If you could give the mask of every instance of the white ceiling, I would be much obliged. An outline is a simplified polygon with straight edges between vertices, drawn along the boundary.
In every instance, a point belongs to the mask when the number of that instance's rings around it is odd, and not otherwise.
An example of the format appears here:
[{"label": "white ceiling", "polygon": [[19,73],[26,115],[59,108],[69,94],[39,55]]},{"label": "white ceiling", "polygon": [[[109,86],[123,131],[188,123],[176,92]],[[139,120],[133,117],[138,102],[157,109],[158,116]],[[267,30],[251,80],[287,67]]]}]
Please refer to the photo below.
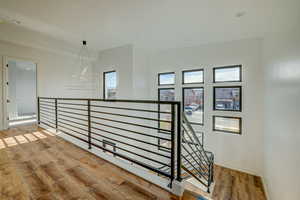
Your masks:
[{"label": "white ceiling", "polygon": [[[188,46],[206,43],[236,40],[245,38],[262,37],[271,32],[278,32],[284,30],[290,30],[299,25],[300,15],[300,0],[0,0],[0,17],[21,22],[18,28],[14,28],[4,23],[0,23],[0,30],[8,27],[15,30],[21,31],[21,27],[31,31],[31,34],[46,34],[52,38],[72,44],[77,44],[85,38],[93,49],[101,49],[110,48],[127,44],[133,44],[140,47],[153,48],[167,48]],[[235,17],[240,13],[246,13],[241,17]]]}]

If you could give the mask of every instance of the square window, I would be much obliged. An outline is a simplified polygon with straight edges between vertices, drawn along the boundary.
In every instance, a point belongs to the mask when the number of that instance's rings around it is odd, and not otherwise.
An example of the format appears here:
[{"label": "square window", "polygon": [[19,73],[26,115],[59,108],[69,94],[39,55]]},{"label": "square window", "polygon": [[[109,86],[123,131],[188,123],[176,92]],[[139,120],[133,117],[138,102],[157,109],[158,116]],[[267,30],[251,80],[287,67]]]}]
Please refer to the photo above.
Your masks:
[{"label": "square window", "polygon": [[203,69],[199,70],[195,70],[183,71],[182,73],[183,75],[182,79],[183,77],[183,84],[191,84],[200,83],[204,83],[204,73]]},{"label": "square window", "polygon": [[237,134],[241,134],[241,118],[237,117],[233,117],[217,116],[213,116],[213,131],[219,131],[231,133]]},{"label": "square window", "polygon": [[237,65],[235,66],[217,67],[213,69],[213,75],[214,83],[223,82],[241,82],[241,65]]},{"label": "square window", "polygon": [[197,124],[203,125],[204,104],[204,89],[201,87],[193,88],[183,88],[183,108],[188,120],[192,123]]},{"label": "square window", "polygon": [[162,73],[158,74],[158,84],[159,86],[166,85],[174,85],[175,83],[175,74],[174,72],[171,72],[167,73]]},{"label": "square window", "polygon": [[104,83],[103,87],[104,91],[103,90],[104,94],[103,95],[104,99],[116,99],[117,80],[117,76],[116,71],[110,71],[108,72],[104,72],[104,78],[103,83]]},{"label": "square window", "polygon": [[214,87],[214,110],[229,111],[241,111],[241,86],[228,86],[223,87]]}]

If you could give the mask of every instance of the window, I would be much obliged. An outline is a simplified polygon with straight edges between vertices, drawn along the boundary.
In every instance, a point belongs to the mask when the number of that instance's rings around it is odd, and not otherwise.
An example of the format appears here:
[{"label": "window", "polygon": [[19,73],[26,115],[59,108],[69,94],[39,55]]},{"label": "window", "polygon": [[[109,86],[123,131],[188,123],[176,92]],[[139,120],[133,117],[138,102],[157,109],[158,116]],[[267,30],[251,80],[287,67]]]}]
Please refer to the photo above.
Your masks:
[{"label": "window", "polygon": [[116,71],[111,71],[107,72],[104,72],[103,89],[104,93],[103,95],[104,99],[115,99],[116,97],[117,80]]},{"label": "window", "polygon": [[241,111],[241,86],[225,86],[221,87],[214,87],[214,110],[231,111]]},{"label": "window", "polygon": [[182,74],[182,83],[185,84],[191,84],[200,83],[204,83],[204,73],[203,69],[199,70],[193,70],[183,71]]},{"label": "window", "polygon": [[168,85],[174,85],[175,83],[175,74],[174,72],[171,72],[167,73],[162,73],[158,74],[158,84],[159,86]]},{"label": "window", "polygon": [[227,133],[241,134],[241,126],[242,126],[241,122],[241,118],[237,117],[233,117],[217,116],[213,116],[213,130],[216,131],[229,132]]},{"label": "window", "polygon": [[183,88],[183,99],[184,111],[188,119],[191,123],[203,125],[204,103],[204,89],[201,87],[196,87],[192,88]]},{"label": "window", "polygon": [[[161,101],[174,101],[175,99],[175,89],[173,88],[159,88],[158,91],[158,100]],[[171,116],[170,114],[162,113],[159,112],[171,112],[171,105],[167,104],[158,104],[158,111],[159,111],[158,115],[158,119],[160,120],[164,120],[171,121]],[[164,150],[164,147],[168,147],[169,148],[171,144],[169,141],[161,139],[158,139],[158,145],[159,145],[158,149],[160,150]],[[159,121],[158,124],[158,128],[161,129],[167,130],[171,130],[171,123],[166,122],[162,121]],[[165,132],[162,130],[158,131],[161,133],[168,133],[170,132]]]},{"label": "window", "polygon": [[217,67],[213,69],[213,78],[214,83],[221,82],[241,82],[241,65],[237,65],[235,66]]},{"label": "window", "polygon": [[[174,101],[175,99],[175,92],[174,88],[159,88],[158,91],[158,95],[159,101]],[[171,112],[171,105],[167,104],[159,104],[159,112],[163,111],[164,112]],[[171,130],[171,124],[167,122],[159,122],[159,127],[160,129]],[[166,120],[171,121],[171,116],[172,115],[168,114],[159,113],[159,120]]]}]

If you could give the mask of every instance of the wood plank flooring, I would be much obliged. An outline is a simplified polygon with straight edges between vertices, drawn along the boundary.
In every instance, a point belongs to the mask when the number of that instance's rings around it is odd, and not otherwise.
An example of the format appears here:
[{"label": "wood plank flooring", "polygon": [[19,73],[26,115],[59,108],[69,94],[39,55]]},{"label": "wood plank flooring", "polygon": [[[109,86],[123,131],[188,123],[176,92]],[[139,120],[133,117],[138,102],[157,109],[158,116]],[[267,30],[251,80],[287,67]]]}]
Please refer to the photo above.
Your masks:
[{"label": "wood plank flooring", "polygon": [[[112,164],[83,150],[53,134],[35,126],[23,126],[0,132],[0,200],[122,200],[167,199],[165,200],[175,199],[175,197],[159,187],[123,170]],[[216,200],[265,200],[260,179],[250,175],[216,166],[216,185],[212,198]],[[193,193],[189,192],[185,192],[184,200],[188,200],[197,199]]]}]

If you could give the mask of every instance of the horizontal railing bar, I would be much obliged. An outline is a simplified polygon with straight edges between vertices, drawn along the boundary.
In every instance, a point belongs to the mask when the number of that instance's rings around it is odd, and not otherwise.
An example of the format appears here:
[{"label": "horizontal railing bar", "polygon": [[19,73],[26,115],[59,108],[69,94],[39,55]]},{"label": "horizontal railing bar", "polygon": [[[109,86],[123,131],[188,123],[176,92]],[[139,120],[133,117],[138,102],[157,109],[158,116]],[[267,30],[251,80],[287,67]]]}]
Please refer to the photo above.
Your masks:
[{"label": "horizontal railing bar", "polygon": [[52,118],[47,115],[42,113],[41,112],[41,117],[42,117],[46,119],[51,120],[55,122],[55,118],[50,119]]},{"label": "horizontal railing bar", "polygon": [[84,111],[86,112],[89,110],[77,108],[67,107],[61,106],[57,106],[57,108],[67,109],[72,110]]},{"label": "horizontal railing bar", "polygon": [[[169,166],[169,165],[159,161],[153,159],[142,155],[136,153],[131,151],[118,146],[115,146],[116,149],[121,149],[121,150],[132,154],[143,158],[147,160],[151,160],[150,161],[158,163],[162,165]],[[95,140],[103,143],[104,142],[94,137],[90,137]],[[115,140],[104,136],[99,135],[101,137],[108,138],[106,139]],[[92,132],[90,132],[96,135],[97,135],[99,134]]]},{"label": "horizontal railing bar", "polygon": [[70,118],[82,121],[87,122],[88,120],[87,119],[83,119],[72,116],[65,115],[60,113],[59,115],[62,116],[66,117],[70,117]]},{"label": "horizontal railing bar", "polygon": [[[159,147],[159,145],[148,142],[134,138],[119,134],[113,132],[98,128],[94,127],[90,127],[93,129],[97,129],[95,130],[101,131],[115,135],[121,137],[132,140],[146,144],[157,147]],[[163,156],[163,157],[170,158],[170,157],[163,154],[159,154],[159,153],[148,150],[141,148],[142,149],[142,150],[149,151],[151,152],[149,153],[152,153]],[[141,147],[138,147],[134,145],[133,146],[133,147],[138,148],[139,148]],[[128,144],[124,142],[124,144],[131,145],[129,144]]]},{"label": "horizontal railing bar", "polygon": [[55,105],[51,105],[41,104],[39,105],[42,106],[51,108],[55,109]]},{"label": "horizontal railing bar", "polygon": [[47,122],[55,125],[55,123],[48,120],[44,118],[45,119],[41,119]]},{"label": "horizontal railing bar", "polygon": [[59,127],[61,127],[74,132],[78,134],[82,135],[86,137],[88,137],[88,135],[82,133],[73,129],[63,126],[60,124],[59,123]]},{"label": "horizontal railing bar", "polygon": [[84,114],[71,112],[62,110],[57,110],[58,112],[62,112],[72,114],[83,116],[88,117],[88,115]]},{"label": "horizontal railing bar", "polygon": [[41,113],[46,114],[52,117],[55,117],[55,113],[53,112],[51,112],[40,109],[40,111]]},{"label": "horizontal railing bar", "polygon": [[82,106],[89,106],[87,104],[83,104],[71,103],[64,103],[58,102],[58,106],[60,104],[65,105],[69,105]]},{"label": "horizontal railing bar", "polygon": [[52,103],[48,102],[40,102],[40,105],[44,105],[55,106],[54,101],[53,103],[51,102]]},{"label": "horizontal railing bar", "polygon": [[88,127],[88,124],[84,124],[80,123],[70,120],[63,118],[62,119],[59,115],[58,118],[59,119],[64,120],[69,122],[77,124],[83,126]]},{"label": "horizontal railing bar", "polygon": [[96,107],[105,108],[116,109],[125,110],[136,111],[145,112],[160,113],[167,114],[171,114],[171,112],[159,111],[150,110],[144,109],[136,109],[121,107],[105,106],[95,105],[91,105],[91,107]]},{"label": "horizontal railing bar", "polygon": [[158,139],[162,139],[165,140],[170,141],[172,140],[168,139],[152,135],[147,135],[149,134],[142,133],[135,131],[123,128],[118,127],[105,124],[98,122],[92,121],[92,123],[94,123],[98,125],[105,126],[107,127],[116,129],[129,132],[137,134],[146,136]]},{"label": "horizontal railing bar", "polygon": [[52,111],[56,110],[55,109],[55,107],[53,108],[45,107],[41,106],[39,107],[45,109]]},{"label": "horizontal railing bar", "polygon": [[58,120],[58,122],[72,127],[75,128],[76,128],[83,131],[87,132],[89,130],[82,128],[72,125],[69,124]]},{"label": "horizontal railing bar", "polygon": [[103,114],[110,115],[125,117],[139,119],[145,120],[156,121],[170,123],[172,122],[167,120],[162,120],[150,118],[136,116],[128,115],[113,113],[99,111],[95,111],[91,110],[92,111],[90,112]]},{"label": "horizontal railing bar", "polygon": [[43,124],[44,124],[54,129],[56,128],[47,123],[42,121],[39,122]]},{"label": "horizontal railing bar", "polygon": [[55,103],[55,101],[50,101],[40,100],[40,103]]},{"label": "horizontal railing bar", "polygon": [[165,152],[172,153],[166,149],[171,149],[163,146],[158,146],[160,147],[159,151],[163,151]]},{"label": "horizontal railing bar", "polygon": [[[115,120],[104,118],[93,116],[90,117],[103,120],[110,121],[120,123],[130,125],[137,126],[141,127],[146,128],[157,130],[169,132],[172,132],[169,130],[161,129],[149,126],[137,124],[133,123],[127,122],[116,120]],[[168,134],[170,133],[166,133],[164,134]]]},{"label": "horizontal railing bar", "polygon": [[163,101],[145,100],[135,100],[117,99],[102,99],[84,98],[62,98],[44,97],[38,97],[41,99],[53,99],[71,101],[77,101],[75,100],[84,101],[88,101],[86,100],[94,101],[111,102],[133,103],[137,103],[154,104],[168,104],[172,105],[179,104],[181,103],[178,101]]}]

